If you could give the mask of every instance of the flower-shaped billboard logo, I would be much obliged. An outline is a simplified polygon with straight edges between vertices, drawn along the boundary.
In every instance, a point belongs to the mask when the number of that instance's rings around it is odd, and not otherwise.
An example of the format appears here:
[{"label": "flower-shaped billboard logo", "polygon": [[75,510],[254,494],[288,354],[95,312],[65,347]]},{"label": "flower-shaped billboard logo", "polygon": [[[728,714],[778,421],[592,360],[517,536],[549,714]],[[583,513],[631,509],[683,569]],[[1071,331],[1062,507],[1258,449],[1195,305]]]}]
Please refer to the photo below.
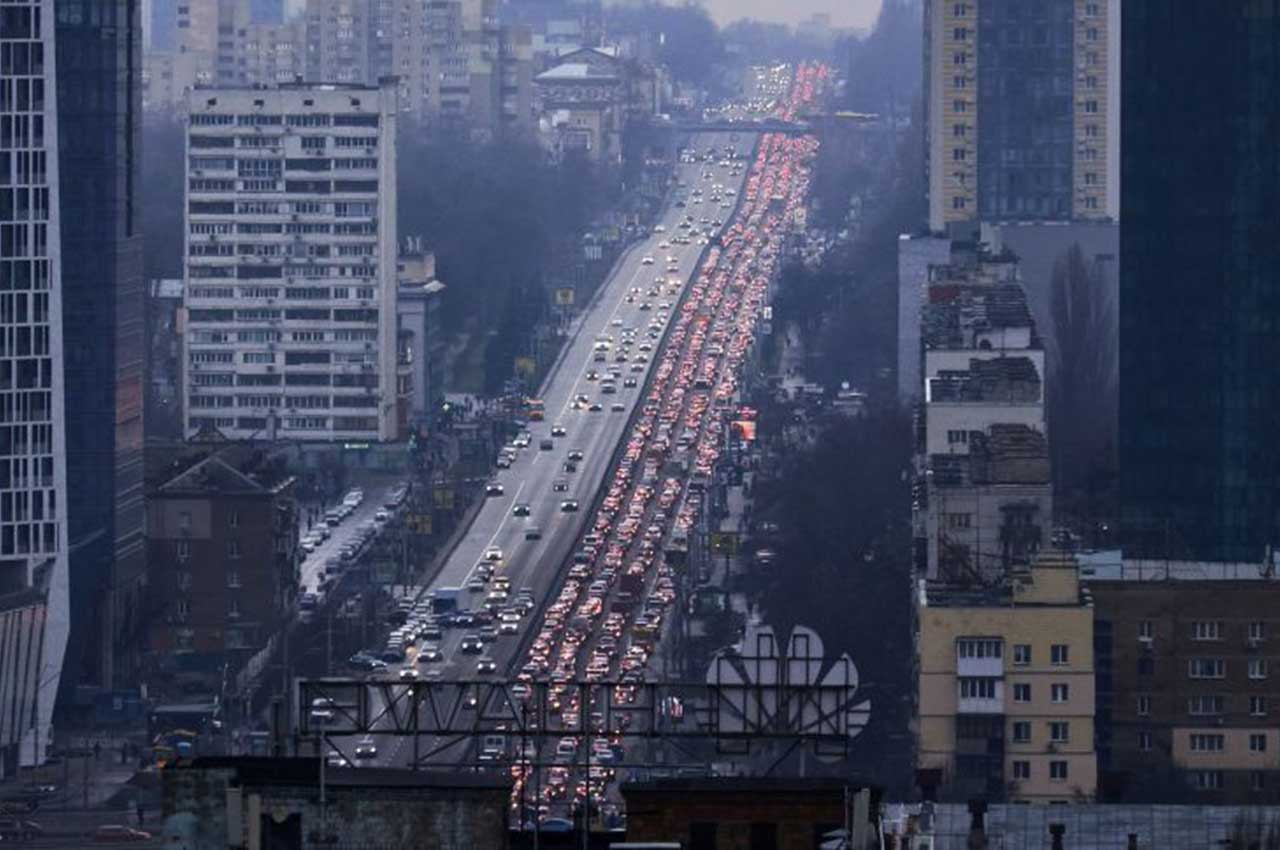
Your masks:
[{"label": "flower-shaped billboard logo", "polygon": [[858,668],[846,653],[834,659],[825,658],[821,638],[808,627],[796,626],[783,649],[771,626],[751,624],[739,645],[723,649],[713,657],[706,678],[712,694],[711,723],[722,742],[737,740],[744,743],[753,737],[808,739],[829,752],[834,748],[842,749],[865,728],[870,718],[871,700],[858,699]]}]

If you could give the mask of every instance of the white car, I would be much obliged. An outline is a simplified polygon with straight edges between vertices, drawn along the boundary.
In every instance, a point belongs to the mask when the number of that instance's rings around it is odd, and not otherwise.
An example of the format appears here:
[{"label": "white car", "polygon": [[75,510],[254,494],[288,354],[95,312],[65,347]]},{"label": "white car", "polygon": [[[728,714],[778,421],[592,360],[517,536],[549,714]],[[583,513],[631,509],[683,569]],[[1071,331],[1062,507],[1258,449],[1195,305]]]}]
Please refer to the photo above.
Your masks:
[{"label": "white car", "polygon": [[642,265],[653,265],[655,261],[652,256],[646,256],[642,258]]},{"label": "white car", "polygon": [[372,759],[377,757],[377,748],[372,738],[366,736],[356,747],[354,752],[356,759]]},{"label": "white car", "polygon": [[503,560],[503,551],[500,547],[494,546],[490,546],[483,552],[483,560],[493,562],[497,562]]}]

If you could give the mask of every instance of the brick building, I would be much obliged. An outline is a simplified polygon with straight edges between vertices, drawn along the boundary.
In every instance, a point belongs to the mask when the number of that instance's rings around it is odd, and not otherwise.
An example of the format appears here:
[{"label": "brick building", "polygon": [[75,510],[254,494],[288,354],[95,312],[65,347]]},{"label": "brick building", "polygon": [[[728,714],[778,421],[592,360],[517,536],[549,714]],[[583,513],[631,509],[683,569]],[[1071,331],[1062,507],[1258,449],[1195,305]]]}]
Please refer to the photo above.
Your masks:
[{"label": "brick building", "polygon": [[298,510],[294,496],[294,481],[268,466],[249,467],[247,472],[216,454],[198,462],[156,488],[147,498],[149,564],[151,673],[156,684],[220,679],[225,661],[233,671],[264,645],[292,608],[297,585]]}]

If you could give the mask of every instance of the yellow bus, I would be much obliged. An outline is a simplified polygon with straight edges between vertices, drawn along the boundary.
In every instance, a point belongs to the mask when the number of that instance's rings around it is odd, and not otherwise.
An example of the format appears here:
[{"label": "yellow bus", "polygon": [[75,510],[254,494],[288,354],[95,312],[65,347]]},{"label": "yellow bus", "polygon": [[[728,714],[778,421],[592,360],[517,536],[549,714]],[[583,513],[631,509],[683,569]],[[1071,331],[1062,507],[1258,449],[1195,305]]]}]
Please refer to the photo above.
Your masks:
[{"label": "yellow bus", "polygon": [[526,400],[527,417],[529,421],[544,421],[545,417],[545,402],[540,399],[530,398]]}]

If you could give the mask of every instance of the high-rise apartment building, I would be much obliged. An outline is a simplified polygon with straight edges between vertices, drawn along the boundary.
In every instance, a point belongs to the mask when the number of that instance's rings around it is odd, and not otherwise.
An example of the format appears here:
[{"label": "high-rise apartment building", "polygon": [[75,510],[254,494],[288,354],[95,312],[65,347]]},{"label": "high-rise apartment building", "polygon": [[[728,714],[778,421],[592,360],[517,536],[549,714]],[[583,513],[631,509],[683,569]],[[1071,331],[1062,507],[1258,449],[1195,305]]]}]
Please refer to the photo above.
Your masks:
[{"label": "high-rise apartment building", "polygon": [[71,612],[68,587],[67,498],[63,356],[64,352],[59,151],[58,57],[55,0],[27,0],[0,5],[0,233],[0,629],[5,647],[0,656],[0,775],[11,776],[20,765],[42,760],[48,748],[54,707],[69,633]]},{"label": "high-rise apartment building", "polygon": [[129,686],[136,684],[140,656],[145,578],[143,496],[145,301],[138,187],[141,174],[140,125],[141,93],[141,15],[134,0],[56,0],[56,30],[58,61],[59,179],[67,190],[60,192],[62,317],[65,394],[71,604],[74,615],[64,681],[64,698],[76,685]]},{"label": "high-rise apartment building", "polygon": [[1280,117],[1280,11],[1275,2],[1184,3],[1126,0],[1123,6],[1122,215],[1120,262],[1120,493],[1127,552],[1200,559],[1261,561],[1267,548],[1280,543],[1280,445],[1274,433],[1280,404],[1280,240],[1276,239],[1280,189],[1280,153],[1275,130]]},{"label": "high-rise apartment building", "polygon": [[1108,128],[1112,77],[1108,51],[1110,0],[925,0],[926,155],[930,230],[940,232],[957,222],[1039,219],[1062,220],[1114,217],[1117,211],[1108,208],[1108,188],[1113,178],[1108,165],[1112,143]]},{"label": "high-rise apartment building", "polygon": [[204,89],[190,93],[187,162],[185,281],[188,324],[185,340],[184,415],[187,436],[211,429],[239,439],[328,440],[386,440],[396,438],[396,339],[397,253],[395,178],[396,85],[390,79],[378,87],[298,84],[271,89]]},{"label": "high-rise apartment building", "polygon": [[968,800],[974,797],[1021,802],[1068,802],[1095,794],[1097,776],[1094,731],[1095,690],[1093,611],[1087,596],[1081,593],[1074,558],[1047,552],[1030,567],[993,590],[963,590],[922,582],[917,595],[919,688],[918,766],[926,776],[933,774],[943,799]]}]

